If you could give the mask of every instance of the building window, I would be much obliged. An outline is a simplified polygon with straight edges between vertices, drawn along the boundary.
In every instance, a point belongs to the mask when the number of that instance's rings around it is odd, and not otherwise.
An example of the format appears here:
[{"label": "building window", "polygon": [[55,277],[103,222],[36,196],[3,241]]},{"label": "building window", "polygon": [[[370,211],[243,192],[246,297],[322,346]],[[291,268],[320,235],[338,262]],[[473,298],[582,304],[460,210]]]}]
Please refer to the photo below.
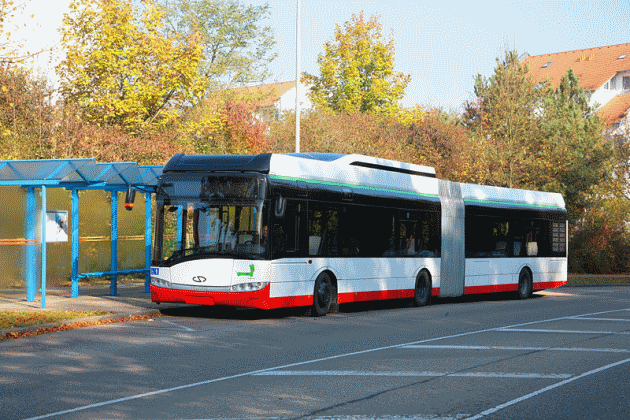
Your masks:
[{"label": "building window", "polygon": [[550,64],[551,66],[552,62],[548,62],[541,67],[543,68],[547,68]]},{"label": "building window", "polygon": [[625,90],[630,90],[630,77],[628,76],[624,76],[622,80],[622,88]]}]

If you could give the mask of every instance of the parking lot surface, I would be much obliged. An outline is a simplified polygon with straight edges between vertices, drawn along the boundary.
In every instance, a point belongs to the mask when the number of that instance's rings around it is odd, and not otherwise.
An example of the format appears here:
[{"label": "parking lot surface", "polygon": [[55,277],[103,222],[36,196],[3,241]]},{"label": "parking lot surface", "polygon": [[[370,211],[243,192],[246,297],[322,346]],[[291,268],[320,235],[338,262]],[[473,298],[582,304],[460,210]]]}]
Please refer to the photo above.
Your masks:
[{"label": "parking lot surface", "polygon": [[0,347],[2,387],[0,418],[242,418],[403,419],[630,418],[630,392],[626,386],[630,371],[630,287],[568,288],[536,293],[533,299],[519,302],[504,294],[454,299],[437,299],[431,307],[413,308],[397,302],[342,307],[340,312],[320,319],[285,311],[240,311],[215,308],[174,309],[165,311],[165,317],[140,322],[117,324],[7,342]]}]

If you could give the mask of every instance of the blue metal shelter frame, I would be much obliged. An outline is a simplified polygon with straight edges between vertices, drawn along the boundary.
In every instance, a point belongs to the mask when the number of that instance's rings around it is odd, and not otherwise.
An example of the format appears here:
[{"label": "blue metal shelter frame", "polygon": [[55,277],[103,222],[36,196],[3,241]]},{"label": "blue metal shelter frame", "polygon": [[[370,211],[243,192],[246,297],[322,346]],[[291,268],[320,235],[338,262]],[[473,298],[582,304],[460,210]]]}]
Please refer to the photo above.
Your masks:
[{"label": "blue metal shelter frame", "polygon": [[[110,295],[115,296],[117,292],[117,279],[119,275],[141,272],[145,273],[145,291],[149,292],[150,278],[151,228],[151,194],[155,189],[158,177],[162,174],[162,166],[140,166],[133,162],[117,163],[96,163],[94,159],[57,159],[52,160],[28,160],[12,161],[0,160],[0,186],[18,185],[27,190],[26,207],[26,240],[36,240],[37,215],[36,210],[37,199],[35,190],[40,188],[41,204],[41,293],[42,309],[46,304],[46,258],[47,254],[46,233],[47,188],[64,188],[71,191],[72,200],[71,241],[72,268],[71,273],[71,297],[77,298],[79,294],[78,281],[83,277],[111,276]],[[102,190],[109,191],[111,195],[111,261],[110,272],[79,273],[79,190]],[[118,192],[127,190],[130,186],[136,190],[145,193],[145,269],[118,270],[117,263],[118,219]],[[25,249],[26,255],[26,289],[27,301],[35,301],[37,285],[36,248],[27,245]]]}]

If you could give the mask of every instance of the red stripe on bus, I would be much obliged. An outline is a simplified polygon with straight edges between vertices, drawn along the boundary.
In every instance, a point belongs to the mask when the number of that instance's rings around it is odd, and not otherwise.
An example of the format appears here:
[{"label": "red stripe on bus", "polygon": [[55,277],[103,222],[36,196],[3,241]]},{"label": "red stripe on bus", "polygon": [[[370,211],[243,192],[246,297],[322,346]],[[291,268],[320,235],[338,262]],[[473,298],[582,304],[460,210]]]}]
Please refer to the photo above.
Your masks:
[{"label": "red stripe on bus", "polygon": [[565,281],[551,282],[542,282],[534,283],[533,286],[533,290],[541,290],[545,289],[556,288],[566,284],[567,283],[566,279]]},{"label": "red stripe on bus", "polygon": [[[500,284],[498,285],[470,286],[464,288],[464,294],[479,294],[486,293],[507,292],[518,291],[518,284]],[[554,288],[559,287],[567,283],[565,281],[561,281],[559,282],[539,282],[533,284],[533,290],[540,290]]]},{"label": "red stripe on bus", "polygon": [[[202,305],[223,305],[250,308],[271,309],[290,307],[310,306],[313,302],[313,295],[279,297],[270,297],[270,285],[256,292],[211,292],[168,289],[150,285],[152,302],[179,303]],[[392,290],[361,292],[342,293],[338,294],[338,303],[346,303],[379,300],[413,298],[414,292],[412,288],[402,290]],[[464,294],[475,294],[518,291],[518,284],[503,284],[499,285],[469,286],[464,289]],[[540,290],[554,288],[564,285],[566,281],[558,282],[541,282],[533,284],[533,290]],[[432,288],[432,296],[439,296],[440,288]]]},{"label": "red stripe on bus", "polygon": [[345,303],[378,300],[395,299],[408,298],[412,298],[414,294],[414,289],[406,289],[402,290],[387,290],[363,292],[338,293],[338,303]]},{"label": "red stripe on bus", "polygon": [[286,307],[310,306],[313,302],[312,296],[270,297],[270,285],[258,291],[250,292],[213,292],[170,289],[150,285],[152,302],[181,303],[201,305],[224,305],[248,308],[271,309]]}]

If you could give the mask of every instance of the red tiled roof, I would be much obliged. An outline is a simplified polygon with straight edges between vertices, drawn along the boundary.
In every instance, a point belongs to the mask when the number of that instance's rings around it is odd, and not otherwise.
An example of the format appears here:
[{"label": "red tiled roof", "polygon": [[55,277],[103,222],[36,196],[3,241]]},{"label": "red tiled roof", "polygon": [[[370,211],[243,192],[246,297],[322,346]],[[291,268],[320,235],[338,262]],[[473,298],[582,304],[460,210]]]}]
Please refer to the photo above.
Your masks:
[{"label": "red tiled roof", "polygon": [[295,86],[295,81],[288,82],[284,82],[237,88],[233,90],[238,94],[240,94],[262,98],[261,102],[258,106],[267,106],[274,105],[282,95]]},{"label": "red tiled roof", "polygon": [[[580,85],[586,90],[595,90],[601,87],[619,71],[630,70],[630,43],[621,44],[608,46],[533,56],[527,57],[523,62],[529,66],[530,71],[535,81],[543,81],[547,75],[554,86],[558,86],[561,78],[570,67],[580,79]],[[619,60],[618,58],[626,53],[626,58]],[[546,63],[551,63],[545,67]]]},{"label": "red tiled roof", "polygon": [[630,94],[623,94],[616,96],[603,106],[598,112],[599,116],[606,122],[609,124],[618,123],[625,117],[626,113],[630,107]]}]

